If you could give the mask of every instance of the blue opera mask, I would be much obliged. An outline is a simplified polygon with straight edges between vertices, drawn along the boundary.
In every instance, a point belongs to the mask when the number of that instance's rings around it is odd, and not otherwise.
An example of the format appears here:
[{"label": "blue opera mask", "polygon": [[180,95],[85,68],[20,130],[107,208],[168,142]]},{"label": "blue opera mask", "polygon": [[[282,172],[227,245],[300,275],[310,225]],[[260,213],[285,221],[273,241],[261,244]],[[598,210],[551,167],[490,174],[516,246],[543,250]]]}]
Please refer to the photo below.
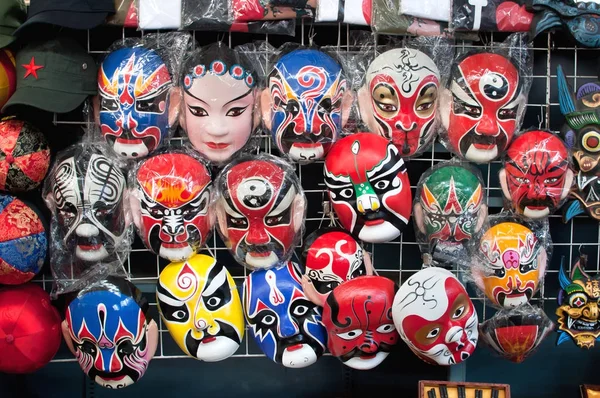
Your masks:
[{"label": "blue opera mask", "polygon": [[172,81],[170,73],[165,63],[155,51],[140,47],[118,49],[108,55],[99,69],[98,82],[100,97],[99,121],[102,135],[117,154],[125,158],[133,159],[143,157],[157,148],[166,138],[170,130],[169,115]]},{"label": "blue opera mask", "polygon": [[352,96],[341,65],[330,56],[320,51],[309,49],[300,49],[291,52],[281,57],[274,66],[268,77],[268,87],[263,91],[262,101],[263,121],[272,134],[273,139],[280,151],[296,161],[306,163],[324,158],[330,147],[336,140],[348,118],[349,111],[352,101]]},{"label": "blue opera mask", "polygon": [[156,350],[158,339],[158,330],[155,322],[147,314],[148,304],[139,291],[130,281],[110,276],[107,280],[95,283],[78,293],[77,297],[69,304],[63,324],[63,335],[68,346],[74,354],[84,372],[94,381],[104,387],[113,389],[126,387],[134,383],[143,376]]},{"label": "blue opera mask", "polygon": [[323,354],[326,344],[326,332],[321,320],[321,314],[317,306],[308,300],[301,287],[301,277],[294,263],[288,262],[280,266],[267,270],[260,270],[252,272],[246,279],[244,286],[244,311],[247,321],[251,328],[251,333],[264,353],[274,361],[290,368],[302,368],[311,365]]}]

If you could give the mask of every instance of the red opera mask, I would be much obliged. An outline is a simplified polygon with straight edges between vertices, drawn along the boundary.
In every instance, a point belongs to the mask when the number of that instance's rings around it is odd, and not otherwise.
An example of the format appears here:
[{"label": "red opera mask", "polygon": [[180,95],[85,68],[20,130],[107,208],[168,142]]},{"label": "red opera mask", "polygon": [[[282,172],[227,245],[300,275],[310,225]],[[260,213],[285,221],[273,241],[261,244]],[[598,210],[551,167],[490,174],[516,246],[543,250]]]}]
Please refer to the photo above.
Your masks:
[{"label": "red opera mask", "polygon": [[445,269],[434,267],[429,267],[418,272],[405,281],[396,294],[393,305],[393,316],[394,322],[402,338],[416,355],[427,362],[442,365],[452,365],[462,362],[472,355],[476,347],[478,336],[478,317],[472,302],[463,286],[453,274]]},{"label": "red opera mask", "polygon": [[503,168],[499,175],[502,188],[506,199],[510,200],[515,211],[530,218],[539,218],[546,217],[557,209],[568,194],[573,180],[573,173],[569,167],[569,156],[565,144],[556,136],[549,132],[534,130],[526,132],[515,139],[508,149]]},{"label": "red opera mask", "polygon": [[524,107],[525,101],[522,92],[522,82],[518,70],[511,60],[499,54],[487,53],[476,53],[464,57],[453,65],[449,89],[450,93],[442,102],[442,118],[447,130],[449,149],[465,159],[478,163],[486,163],[496,158],[506,149],[518,127],[517,123]]},{"label": "red opera mask", "polygon": [[373,270],[369,255],[365,253],[359,243],[346,231],[340,228],[327,228],[317,230],[305,238],[302,253],[305,269],[302,283],[304,291],[310,299],[318,305],[322,304],[332,290],[347,280],[366,275],[373,275]]},{"label": "red opera mask", "polygon": [[359,103],[362,118],[372,132],[376,132],[385,138],[392,141],[404,158],[421,152],[429,146],[435,137],[438,122],[436,117],[439,82],[439,71],[434,62],[425,54],[417,50],[403,48],[390,50],[376,57],[368,68],[365,87],[359,92]]},{"label": "red opera mask", "polygon": [[301,191],[300,184],[292,168],[284,162],[270,155],[263,155],[259,157],[246,157],[224,169],[218,178],[219,199],[217,205],[219,229],[226,244],[238,262],[252,269],[259,268],[269,268],[287,259],[292,253],[292,249],[300,236],[305,208],[305,199]]},{"label": "red opera mask", "polygon": [[400,340],[392,319],[392,304],[396,290],[395,284],[387,278],[376,276],[363,276],[345,282],[335,288],[324,303],[322,321],[328,333],[328,348],[332,355],[340,358],[344,364],[352,368],[363,370],[371,369],[380,364],[387,356],[395,344]]},{"label": "red opera mask", "polygon": [[332,148],[325,161],[325,180],[333,207],[343,227],[363,241],[376,243],[389,241],[398,237],[408,222],[411,210],[411,191],[405,165],[397,148],[384,138],[370,133],[357,133],[339,140]]},{"label": "red opera mask", "polygon": [[202,162],[185,153],[164,153],[152,157],[142,162],[135,178],[136,191],[132,198],[132,207],[135,221],[144,244],[155,253],[171,261],[182,261],[191,257],[204,245],[212,227],[214,219],[209,213],[210,196],[212,185],[209,171]]}]

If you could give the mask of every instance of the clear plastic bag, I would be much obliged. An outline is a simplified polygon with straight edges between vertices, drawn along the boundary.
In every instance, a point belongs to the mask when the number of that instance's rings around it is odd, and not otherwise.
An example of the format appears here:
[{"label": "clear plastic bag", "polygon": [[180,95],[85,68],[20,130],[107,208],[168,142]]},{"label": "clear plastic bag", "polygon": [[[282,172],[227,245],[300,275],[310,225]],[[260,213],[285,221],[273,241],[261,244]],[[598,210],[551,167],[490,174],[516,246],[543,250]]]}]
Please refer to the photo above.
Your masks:
[{"label": "clear plastic bag", "polygon": [[141,161],[129,173],[129,197],[132,216],[138,234],[146,247],[154,253],[171,261],[183,261],[193,256],[202,248],[211,234],[215,219],[212,207],[212,182],[209,170],[202,160],[193,152],[184,148],[177,148],[160,151]]},{"label": "clear plastic bag", "polygon": [[133,238],[126,186],[126,179],[115,160],[111,158],[105,146],[82,143],[71,146],[57,154],[55,161],[44,183],[43,198],[52,214],[50,236],[50,262],[54,281],[53,296],[82,289],[92,283],[103,279],[110,275],[125,275],[123,264],[128,256]]},{"label": "clear plastic bag", "polygon": [[492,350],[502,357],[510,361],[517,363],[521,363],[534,352],[549,333],[553,331],[554,325],[552,321],[548,318],[543,309],[529,305],[525,305],[509,310],[501,310],[495,314],[492,318],[482,323],[479,328],[481,340]]},{"label": "clear plastic bag", "polygon": [[490,227],[485,230],[479,240],[471,242],[471,264],[467,274],[470,279],[479,289],[479,293],[487,298],[486,303],[494,307],[510,309],[526,304],[535,295],[542,284],[551,256],[551,240],[548,221],[544,219],[536,221],[528,221],[511,212],[504,212],[488,217]]},{"label": "clear plastic bag", "polygon": [[107,24],[120,26],[132,28],[138,28],[138,8],[136,0],[114,0],[115,8],[115,14],[108,17],[107,20]]},{"label": "clear plastic bag", "polygon": [[372,0],[349,0],[343,1],[337,0],[319,0],[318,3],[315,18],[315,22],[341,22],[354,25],[360,25],[367,26],[371,25]]},{"label": "clear plastic bag", "polygon": [[421,250],[423,262],[426,266],[443,266],[449,268],[469,264],[470,258],[467,249],[470,239],[477,239],[485,225],[488,212],[487,201],[485,197],[485,185],[479,170],[466,162],[462,162],[456,159],[437,164],[423,173],[418,183],[413,206],[413,222],[416,238]]},{"label": "clear plastic bag", "polygon": [[177,126],[178,115],[180,103],[180,91],[175,87],[181,63],[190,45],[191,36],[186,33],[147,34],[142,38],[128,38],[115,42],[109,49],[109,53],[100,65],[98,77],[99,96],[94,100],[94,114],[96,122],[100,127],[101,136],[95,137],[98,141],[106,141],[118,157],[128,160],[143,158],[167,142]]},{"label": "clear plastic bag", "polygon": [[256,147],[260,115],[257,109],[258,105],[257,75],[251,62],[246,55],[230,48],[219,42],[195,50],[187,56],[182,70],[181,81],[182,96],[180,116],[180,123],[191,147],[212,164],[222,166],[228,163],[235,157]]},{"label": "clear plastic bag", "polygon": [[501,44],[485,50],[473,50],[457,56],[452,66],[450,78],[440,97],[440,113],[444,129],[440,133],[440,140],[448,150],[462,158],[477,163],[487,163],[501,156],[510,143],[514,135],[520,128],[525,111],[527,98],[531,84],[533,54],[531,44],[527,42],[526,35],[516,33],[511,35]]},{"label": "clear plastic bag", "polygon": [[303,234],[306,211],[306,199],[298,178],[293,167],[283,160],[269,154],[262,153],[258,155],[248,155],[238,158],[223,169],[215,181],[217,195],[215,203],[219,233],[225,244],[236,261],[250,269],[268,269],[282,264],[291,257]]},{"label": "clear plastic bag", "polygon": [[178,29],[181,27],[182,11],[182,0],[137,0],[139,9],[139,30],[160,29]]},{"label": "clear plastic bag", "polygon": [[402,15],[411,16],[419,18],[425,18],[436,21],[449,22],[451,11],[451,3],[456,3],[457,0],[400,0],[400,14]]},{"label": "clear plastic bag", "polygon": [[499,172],[500,185],[508,207],[513,209],[517,213],[529,218],[536,219],[547,217],[558,209],[565,201],[570,191],[574,178],[574,174],[570,166],[570,156],[567,148],[560,138],[548,131],[534,130],[529,130],[516,137],[510,145],[503,159],[503,167]]},{"label": "clear plastic bag", "polygon": [[458,30],[489,32],[528,32],[531,26],[534,14],[526,9],[527,0],[452,0],[452,17],[451,28]]},{"label": "clear plastic bag", "polygon": [[423,19],[408,15],[403,15],[400,10],[400,0],[373,0],[372,9],[372,27],[375,32],[383,34],[391,34],[423,36],[434,36],[451,37],[452,33],[449,31],[447,23],[434,21],[429,19]]},{"label": "clear plastic bag", "polygon": [[281,1],[275,0],[262,3],[260,0],[231,0],[231,11],[233,22],[244,22],[270,20],[312,18],[317,4],[317,0],[295,0]]}]

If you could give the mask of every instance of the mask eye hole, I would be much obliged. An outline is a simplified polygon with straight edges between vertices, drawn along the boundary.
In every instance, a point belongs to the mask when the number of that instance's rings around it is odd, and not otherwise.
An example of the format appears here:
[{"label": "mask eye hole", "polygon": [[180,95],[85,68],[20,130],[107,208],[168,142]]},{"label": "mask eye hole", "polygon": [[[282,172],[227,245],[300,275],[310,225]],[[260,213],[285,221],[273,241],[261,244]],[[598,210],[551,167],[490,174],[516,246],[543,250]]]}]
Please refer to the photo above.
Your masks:
[{"label": "mask eye hole", "polygon": [[265,325],[268,326],[272,325],[275,321],[275,317],[271,315],[267,315],[265,316],[264,316],[261,322]]},{"label": "mask eye hole", "polygon": [[395,328],[393,324],[385,324],[380,326],[375,330],[380,333],[389,333],[396,329]]},{"label": "mask eye hole", "polygon": [[390,182],[385,180],[379,180],[381,181],[377,181],[374,185],[374,187],[380,190],[382,190],[386,189],[389,185]]},{"label": "mask eye hole", "polygon": [[302,316],[306,314],[308,312],[309,308],[307,306],[301,305],[299,305],[294,309],[293,314],[297,316]]},{"label": "mask eye hole", "polygon": [[343,333],[338,333],[337,336],[345,340],[351,340],[356,338],[361,335],[362,335],[363,331],[360,329],[356,329]]},{"label": "mask eye hole", "polygon": [[452,315],[452,317],[453,319],[457,319],[461,317],[464,314],[465,308],[464,306],[460,306],[460,307],[456,309]]},{"label": "mask eye hole", "polygon": [[182,310],[177,310],[179,311],[175,311],[172,315],[173,315],[173,318],[180,320],[185,318],[186,312]]},{"label": "mask eye hole", "polygon": [[431,330],[430,330],[426,337],[428,339],[432,339],[437,337],[440,333],[440,328],[435,328]]},{"label": "mask eye hole", "polygon": [[580,308],[587,304],[587,297],[585,294],[581,293],[574,293],[569,299],[569,305],[572,307],[576,308]]},{"label": "mask eye hole", "polygon": [[340,193],[341,196],[348,199],[349,197],[350,199],[353,195],[353,190],[350,188],[345,188],[347,189],[343,189]]},{"label": "mask eye hole", "polygon": [[592,152],[596,152],[600,151],[600,133],[596,131],[590,131],[586,133],[585,133],[583,137],[582,138],[582,144],[584,148],[588,151]]}]

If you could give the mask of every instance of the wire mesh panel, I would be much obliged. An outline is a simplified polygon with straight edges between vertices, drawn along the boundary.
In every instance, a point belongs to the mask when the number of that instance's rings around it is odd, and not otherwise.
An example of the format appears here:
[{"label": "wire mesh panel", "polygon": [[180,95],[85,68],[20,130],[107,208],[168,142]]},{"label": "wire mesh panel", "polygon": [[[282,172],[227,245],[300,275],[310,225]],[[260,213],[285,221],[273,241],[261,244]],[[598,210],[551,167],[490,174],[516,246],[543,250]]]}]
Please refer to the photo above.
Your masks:
[{"label": "wire mesh panel", "polygon": [[[561,45],[558,36],[549,34],[536,38],[533,48],[533,83],[530,91],[523,128],[540,127],[557,132],[562,127],[564,119],[559,110],[556,77],[556,66],[562,64],[572,88],[597,79],[597,51]],[[570,265],[575,260],[582,245],[589,257],[589,268],[599,271],[600,226],[598,222],[585,216],[579,216],[564,225],[559,214],[549,217],[554,251],[544,284],[534,299],[534,304],[543,306],[556,301],[558,289],[558,271],[562,255]],[[193,32],[196,45],[204,45],[220,39],[231,46],[262,39],[277,47],[289,39],[300,43],[333,46],[342,52],[356,51],[355,38],[357,34],[368,38],[367,46],[377,54],[388,38],[369,34],[363,30],[345,25],[314,26],[302,23],[295,38],[237,33],[224,34],[200,32]],[[154,291],[157,277],[168,262],[145,249],[140,239],[136,237],[126,268],[132,280],[147,296],[151,305],[150,315],[158,322],[160,333],[159,347],[155,359],[186,358],[170,336],[158,313]],[[365,248],[372,253],[374,266],[380,275],[390,278],[400,284],[422,267],[421,257],[411,222],[402,235],[392,242],[379,244],[366,244]],[[327,199],[323,177],[323,161],[295,167],[307,197],[308,207],[305,235],[330,222],[329,215],[324,212],[323,204]],[[141,36],[149,32],[101,27],[92,31],[79,33],[79,39],[99,62],[112,42],[120,38]],[[80,133],[84,124],[81,109],[66,115],[53,115],[51,123],[54,127],[51,143],[54,151],[72,143]],[[451,157],[441,144],[436,143],[434,147],[418,158],[406,162],[413,195],[421,174],[437,163]],[[495,161],[488,165],[478,166],[484,177],[490,214],[499,212],[502,205],[502,195],[498,178],[501,162]],[[240,289],[247,273],[246,269],[235,263],[217,234],[213,233],[204,251],[226,265]],[[265,357],[247,333],[233,359],[228,359],[225,364],[242,357]],[[493,47],[507,36],[485,34],[478,43],[458,41],[453,45],[459,49]],[[481,322],[494,314],[481,301],[472,288],[468,290],[477,303]],[[47,266],[45,272],[35,280],[47,290],[51,290],[51,277]],[[268,152],[277,153],[269,134],[262,134],[262,147]],[[76,361],[64,347],[53,362]],[[400,361],[413,364],[419,361],[404,348]],[[432,378],[439,377],[443,369],[430,367]],[[347,370],[342,377],[351,380],[356,374]],[[551,320],[554,304],[547,307]],[[363,376],[356,376],[357,383],[364,381]],[[387,361],[396,361],[393,353]],[[296,254],[292,260],[299,262]],[[471,361],[466,363],[467,372]],[[377,374],[377,368],[370,373]]]}]

